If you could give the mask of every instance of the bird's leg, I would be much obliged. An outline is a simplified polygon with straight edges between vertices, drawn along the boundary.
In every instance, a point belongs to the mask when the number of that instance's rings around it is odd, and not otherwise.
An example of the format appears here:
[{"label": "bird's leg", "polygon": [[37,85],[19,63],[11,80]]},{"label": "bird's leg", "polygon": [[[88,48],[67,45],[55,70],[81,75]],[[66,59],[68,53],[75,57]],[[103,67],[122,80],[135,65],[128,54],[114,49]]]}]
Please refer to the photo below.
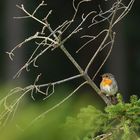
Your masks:
[{"label": "bird's leg", "polygon": [[110,95],[112,96],[108,96],[108,98],[113,105],[117,104],[118,102],[118,101],[115,95]]}]

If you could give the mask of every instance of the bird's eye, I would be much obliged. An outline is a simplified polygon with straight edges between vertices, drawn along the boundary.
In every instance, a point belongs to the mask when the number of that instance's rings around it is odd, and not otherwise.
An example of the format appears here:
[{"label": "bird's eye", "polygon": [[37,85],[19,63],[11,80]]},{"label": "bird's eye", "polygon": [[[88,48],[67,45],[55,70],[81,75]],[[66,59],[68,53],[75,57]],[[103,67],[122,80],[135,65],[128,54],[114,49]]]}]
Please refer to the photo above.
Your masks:
[{"label": "bird's eye", "polygon": [[108,75],[106,75],[105,78],[108,78]]}]

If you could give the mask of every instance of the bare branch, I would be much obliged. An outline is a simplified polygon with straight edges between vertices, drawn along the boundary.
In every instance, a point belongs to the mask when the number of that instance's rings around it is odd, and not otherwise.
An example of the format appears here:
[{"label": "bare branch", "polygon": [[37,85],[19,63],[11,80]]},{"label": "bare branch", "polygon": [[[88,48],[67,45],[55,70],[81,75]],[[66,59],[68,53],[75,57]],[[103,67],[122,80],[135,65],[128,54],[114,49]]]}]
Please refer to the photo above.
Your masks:
[{"label": "bare branch", "polygon": [[9,56],[10,59],[13,60],[14,52],[16,49],[22,47],[23,45],[24,44],[32,40],[37,39],[42,39],[47,40],[55,44],[59,44],[57,42],[53,40],[49,37],[39,36],[39,32],[37,32],[32,36],[30,36],[30,37],[26,39],[15,47],[9,52],[6,52]]},{"label": "bare branch", "polygon": [[89,68],[93,62],[95,58],[98,54],[100,51],[100,50],[106,41],[109,35],[109,30],[106,35],[98,48],[91,59],[90,60],[88,64],[85,69],[85,73],[86,71],[87,73]]},{"label": "bare branch", "polygon": [[[38,74],[34,82],[30,85],[23,88],[18,87],[10,91],[10,92],[7,96],[0,100],[0,104],[4,109],[0,114],[0,121],[3,121],[3,127],[7,123],[11,116],[13,117],[15,114],[18,106],[20,102],[26,94],[31,94],[31,98],[35,101],[34,94],[37,93],[41,94],[45,96],[44,100],[48,98],[54,94],[57,85],[79,78],[81,78],[85,81],[81,84],[66,97],[58,103],[52,107],[41,114],[33,120],[29,126],[48,113],[61,105],[66,101],[83,86],[87,84],[100,96],[107,105],[111,104],[110,100],[105,96],[107,95],[101,94],[100,90],[93,80],[104,65],[110,55],[111,52],[114,45],[115,37],[115,33],[112,28],[129,12],[132,7],[134,0],[130,0],[129,4],[126,6],[122,1],[124,0],[116,0],[111,6],[111,7],[104,11],[100,5],[98,6],[99,12],[93,10],[85,15],[84,12],[81,16],[79,23],[73,27],[72,23],[74,22],[77,16],[81,6],[84,3],[92,0],[81,0],[76,4],[75,0],[73,0],[74,13],[70,20],[66,20],[60,23],[54,30],[51,25],[48,21],[48,17],[53,13],[51,9],[42,20],[36,17],[37,12],[42,6],[46,6],[43,0],[32,12],[28,12],[23,4],[16,6],[24,12],[24,16],[18,17],[14,17],[17,19],[30,18],[41,24],[41,31],[37,32],[33,35],[29,37],[19,44],[12,49],[8,54],[10,59],[13,60],[14,55],[16,49],[20,48],[28,42],[33,41],[36,45],[34,49],[28,59],[18,71],[14,77],[14,78],[19,77],[23,70],[30,71],[29,67],[31,64],[35,67],[39,67],[36,62],[42,55],[49,51],[53,51],[57,48],[60,49],[77,70],[78,71],[77,75],[72,76],[56,81],[48,83],[41,84],[37,84],[41,75],[42,74]],[[104,27],[101,31],[100,29],[97,34],[88,35],[88,34],[82,36],[81,38],[85,38],[89,39],[75,52],[77,53],[81,50],[89,45],[92,41],[96,41],[100,36],[105,34],[104,38],[101,41],[96,51],[95,51],[87,64],[85,69],[81,66],[67,49],[64,44],[72,37],[79,32],[85,28],[93,27],[98,24],[103,22],[107,22],[108,27]],[[107,46],[109,50],[104,59],[102,63],[97,70],[94,75],[90,77],[88,74],[89,69],[100,52],[107,48]],[[92,18],[91,24],[84,27],[83,25],[90,17]],[[67,34],[65,34],[68,29],[71,29],[72,26],[72,30]],[[12,102],[8,101],[14,96],[16,96]],[[45,87],[45,92],[44,90]]]},{"label": "bare branch", "polygon": [[[26,17],[30,17],[36,21],[40,23],[44,26],[48,26],[49,25],[44,22],[40,20],[33,15],[31,14],[27,11],[25,9],[23,4],[20,5],[22,6],[17,5],[18,8],[22,10],[23,10],[23,12],[28,16]],[[35,11],[36,11],[36,10],[35,9]],[[19,18],[20,18],[20,17],[19,16]],[[21,18],[22,18],[22,17],[21,16]]]},{"label": "bare branch", "polygon": [[45,1],[42,1],[34,11],[32,14],[32,15],[36,15],[35,14],[38,10],[40,7],[48,5],[43,2]]},{"label": "bare branch", "polygon": [[127,4],[129,5],[125,7],[124,5],[124,11],[122,13],[116,20],[113,24],[112,26],[113,26],[118,23],[121,19],[125,17],[131,9],[133,5],[135,0],[131,0],[129,4]]},{"label": "bare branch", "polygon": [[105,29],[101,31],[98,35],[94,36],[85,35],[80,38],[91,38],[91,39],[81,46],[76,52],[77,53],[85,47],[90,43],[100,36],[102,34],[105,32],[109,32],[107,31],[109,30]]},{"label": "bare branch", "polygon": [[94,140],[99,140],[97,139],[101,140],[105,140],[109,138],[112,134],[112,132],[105,134],[103,134],[99,135],[91,139]]},{"label": "bare branch", "polygon": [[62,40],[62,44],[63,44],[72,36],[76,33],[80,31],[82,28],[81,27],[88,17],[94,13],[96,12],[94,11],[93,11],[89,13],[84,17],[84,13],[81,18],[82,18],[81,24],[80,22],[79,25],[69,34],[66,38]]},{"label": "bare branch", "polygon": [[51,85],[54,84],[52,85],[57,85],[65,82],[79,78],[83,76],[82,74],[77,74],[79,75],[72,76],[68,78],[54,82],[48,84],[36,85],[40,87],[45,87],[51,84]]},{"label": "bare branch", "polygon": [[110,55],[113,48],[114,43],[115,39],[115,31],[113,34],[113,39],[112,37],[111,41],[104,45],[104,47],[99,51],[103,51],[101,50],[105,48],[105,47],[111,43],[111,45],[109,51],[106,56],[102,63],[92,78],[93,82],[95,78],[105,63]]}]

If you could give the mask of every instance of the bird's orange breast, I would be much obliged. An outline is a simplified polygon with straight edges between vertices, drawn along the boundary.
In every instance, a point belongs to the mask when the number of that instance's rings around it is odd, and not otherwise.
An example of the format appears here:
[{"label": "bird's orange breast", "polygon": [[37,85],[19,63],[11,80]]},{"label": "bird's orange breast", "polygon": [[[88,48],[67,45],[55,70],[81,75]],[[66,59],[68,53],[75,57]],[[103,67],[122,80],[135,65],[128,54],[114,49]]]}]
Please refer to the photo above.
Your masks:
[{"label": "bird's orange breast", "polygon": [[103,78],[101,84],[103,86],[111,85],[112,84],[112,80],[107,78]]}]

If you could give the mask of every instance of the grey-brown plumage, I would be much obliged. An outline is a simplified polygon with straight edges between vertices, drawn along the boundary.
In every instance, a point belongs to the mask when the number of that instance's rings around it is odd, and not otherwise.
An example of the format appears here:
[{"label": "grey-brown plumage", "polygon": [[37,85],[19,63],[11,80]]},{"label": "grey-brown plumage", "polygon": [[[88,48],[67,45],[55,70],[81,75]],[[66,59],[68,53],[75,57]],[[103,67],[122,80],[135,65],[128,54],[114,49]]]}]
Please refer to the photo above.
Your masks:
[{"label": "grey-brown plumage", "polygon": [[110,101],[111,99],[112,104],[116,104],[117,100],[115,96],[118,90],[118,85],[116,81],[114,76],[110,73],[106,73],[102,75],[102,80],[100,84],[100,88],[101,92],[107,96]]}]

